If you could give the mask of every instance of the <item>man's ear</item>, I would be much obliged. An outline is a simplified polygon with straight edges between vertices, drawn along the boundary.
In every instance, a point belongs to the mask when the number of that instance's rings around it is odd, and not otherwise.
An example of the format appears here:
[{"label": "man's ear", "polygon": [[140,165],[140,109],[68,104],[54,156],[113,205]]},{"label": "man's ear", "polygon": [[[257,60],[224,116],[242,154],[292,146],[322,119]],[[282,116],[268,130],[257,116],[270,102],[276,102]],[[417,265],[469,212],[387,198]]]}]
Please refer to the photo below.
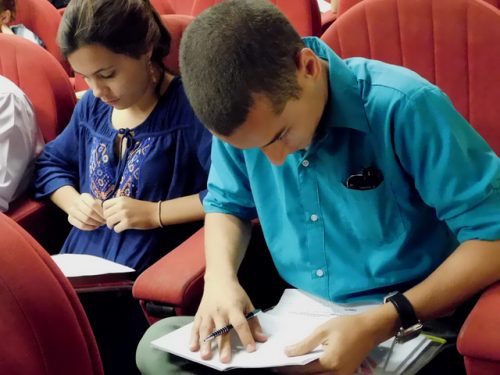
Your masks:
[{"label": "man's ear", "polygon": [[296,64],[299,75],[310,76],[314,77],[318,75],[320,71],[320,63],[319,59],[313,51],[309,48],[303,48],[297,53],[296,60]]},{"label": "man's ear", "polygon": [[0,13],[0,23],[3,24],[7,25],[11,22],[12,18],[12,14],[10,10],[5,10],[1,12]]}]

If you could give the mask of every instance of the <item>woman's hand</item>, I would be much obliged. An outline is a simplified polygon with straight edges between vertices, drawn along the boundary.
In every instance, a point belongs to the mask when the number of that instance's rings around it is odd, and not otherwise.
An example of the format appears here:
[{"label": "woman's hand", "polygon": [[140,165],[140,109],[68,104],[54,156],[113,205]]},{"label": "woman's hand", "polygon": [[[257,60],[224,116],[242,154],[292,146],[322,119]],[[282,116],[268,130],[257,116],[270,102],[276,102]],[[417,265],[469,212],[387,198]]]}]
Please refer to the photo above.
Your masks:
[{"label": "woman's hand", "polygon": [[137,200],[129,197],[122,196],[104,201],[103,206],[103,213],[105,222],[109,229],[114,230],[117,234],[129,229],[153,229],[159,227],[158,204],[157,202],[153,202]]},{"label": "woman's hand", "polygon": [[88,231],[94,230],[106,223],[103,215],[102,202],[99,200],[86,193],[76,195],[69,205],[68,214],[68,220],[70,224],[81,230]]}]

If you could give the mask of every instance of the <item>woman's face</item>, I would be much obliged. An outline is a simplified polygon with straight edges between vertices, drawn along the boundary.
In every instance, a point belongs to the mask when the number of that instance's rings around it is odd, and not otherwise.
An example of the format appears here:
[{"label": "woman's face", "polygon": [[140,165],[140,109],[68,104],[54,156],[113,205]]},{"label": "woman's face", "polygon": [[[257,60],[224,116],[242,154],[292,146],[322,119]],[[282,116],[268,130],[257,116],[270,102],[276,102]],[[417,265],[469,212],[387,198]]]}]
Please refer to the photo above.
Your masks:
[{"label": "woman's face", "polygon": [[154,92],[154,84],[149,67],[149,54],[144,54],[137,59],[123,54],[118,54],[98,44],[84,45],[68,56],[68,60],[75,72],[82,75],[95,96],[117,109],[126,109],[139,104],[145,97],[149,93]]}]

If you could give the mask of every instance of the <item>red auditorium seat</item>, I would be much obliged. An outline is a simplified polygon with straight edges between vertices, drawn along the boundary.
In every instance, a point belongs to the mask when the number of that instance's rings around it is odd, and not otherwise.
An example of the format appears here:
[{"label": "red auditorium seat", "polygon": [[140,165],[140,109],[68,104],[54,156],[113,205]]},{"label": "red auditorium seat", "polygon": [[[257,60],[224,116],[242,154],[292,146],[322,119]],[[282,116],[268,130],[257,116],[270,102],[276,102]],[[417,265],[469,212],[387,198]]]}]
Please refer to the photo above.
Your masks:
[{"label": "red auditorium seat", "polygon": [[192,15],[193,15],[192,11],[194,0],[159,0],[168,2],[173,10],[174,10],[175,14]]},{"label": "red auditorium seat", "polygon": [[[300,35],[305,36],[319,36],[321,33],[321,16],[318,5],[317,0],[296,0],[292,1],[288,0],[268,0],[283,12],[294,26]],[[191,14],[196,16],[209,7],[222,1],[223,0],[195,0],[193,6]]]},{"label": "red auditorium seat", "polygon": [[[37,124],[40,128],[46,142],[52,140],[59,134],[69,121],[76,102],[75,95],[66,73],[54,57],[41,47],[25,39],[10,35],[0,34],[0,74],[8,78],[20,87],[23,92],[28,96],[34,107]],[[33,236],[47,249],[54,250],[58,249],[66,235],[67,220],[60,210],[51,203],[36,202],[27,196],[23,196],[13,202],[7,214],[24,228]]]},{"label": "red auditorium seat", "polygon": [[57,32],[61,18],[60,12],[47,0],[22,0],[16,2],[16,18],[14,23],[21,23],[36,34],[44,43],[46,48],[59,62],[68,74],[72,73],[68,63],[61,53],[56,41]]},{"label": "red auditorium seat", "polygon": [[167,14],[174,14],[175,12],[170,3],[168,0],[150,0],[151,3],[156,10],[160,15]]},{"label": "red auditorium seat", "polygon": [[496,7],[496,8],[500,8],[500,0],[482,0],[484,1]]},{"label": "red auditorium seat", "polygon": [[103,370],[97,346],[89,322],[74,290],[47,253],[26,231],[4,214],[0,214],[0,294],[0,305],[2,310],[0,322],[0,336],[2,340],[0,347],[0,374],[55,375],[103,375]]}]

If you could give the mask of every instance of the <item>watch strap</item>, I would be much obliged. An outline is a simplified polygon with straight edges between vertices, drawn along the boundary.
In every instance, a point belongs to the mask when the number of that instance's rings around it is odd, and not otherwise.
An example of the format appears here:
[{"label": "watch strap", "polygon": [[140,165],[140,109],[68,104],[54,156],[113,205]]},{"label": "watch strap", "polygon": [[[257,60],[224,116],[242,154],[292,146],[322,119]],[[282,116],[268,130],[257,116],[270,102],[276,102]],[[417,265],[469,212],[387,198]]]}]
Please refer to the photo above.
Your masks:
[{"label": "watch strap", "polygon": [[385,301],[389,301],[393,304],[397,311],[399,316],[402,328],[406,329],[415,325],[416,324],[420,323],[417,317],[413,307],[407,298],[400,292],[397,292],[387,297]]}]

